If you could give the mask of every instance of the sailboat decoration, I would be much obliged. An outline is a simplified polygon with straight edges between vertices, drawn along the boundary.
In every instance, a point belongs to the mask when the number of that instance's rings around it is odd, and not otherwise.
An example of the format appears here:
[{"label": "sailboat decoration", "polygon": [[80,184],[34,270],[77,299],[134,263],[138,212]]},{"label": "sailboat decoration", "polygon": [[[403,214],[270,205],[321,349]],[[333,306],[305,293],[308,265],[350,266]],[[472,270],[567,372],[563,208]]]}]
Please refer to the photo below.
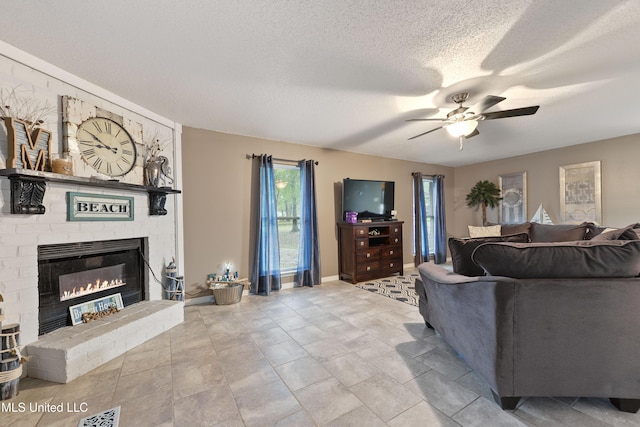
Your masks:
[{"label": "sailboat decoration", "polygon": [[542,204],[540,204],[538,208],[532,217],[530,221],[531,222],[533,222],[541,224],[553,225],[554,224],[550,217],[544,208]]}]

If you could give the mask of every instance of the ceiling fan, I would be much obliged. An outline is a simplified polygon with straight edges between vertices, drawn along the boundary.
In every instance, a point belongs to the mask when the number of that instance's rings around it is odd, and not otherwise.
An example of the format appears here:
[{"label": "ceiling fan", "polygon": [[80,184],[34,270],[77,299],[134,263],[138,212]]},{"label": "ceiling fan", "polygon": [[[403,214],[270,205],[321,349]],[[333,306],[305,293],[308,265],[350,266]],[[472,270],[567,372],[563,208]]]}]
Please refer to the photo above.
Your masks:
[{"label": "ceiling fan", "polygon": [[446,118],[407,119],[406,121],[440,121],[445,123],[438,127],[414,136],[407,139],[411,140],[435,131],[444,127],[450,135],[459,138],[460,142],[460,150],[463,150],[463,139],[467,139],[475,136],[480,133],[477,129],[479,121],[529,115],[535,114],[540,106],[533,106],[494,112],[484,112],[488,109],[505,100],[507,98],[490,95],[487,96],[474,107],[478,112],[469,111],[469,107],[465,107],[462,105],[469,97],[469,92],[462,92],[451,96],[452,101],[458,104],[458,107],[447,114]]}]

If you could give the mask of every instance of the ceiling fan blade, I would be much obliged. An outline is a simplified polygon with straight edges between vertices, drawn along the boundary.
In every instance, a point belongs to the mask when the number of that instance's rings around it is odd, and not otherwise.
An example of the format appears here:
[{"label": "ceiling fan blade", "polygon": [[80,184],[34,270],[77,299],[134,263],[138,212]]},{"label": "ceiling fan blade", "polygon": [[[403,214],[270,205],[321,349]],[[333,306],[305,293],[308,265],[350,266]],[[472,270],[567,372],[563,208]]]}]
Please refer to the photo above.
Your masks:
[{"label": "ceiling fan blade", "polygon": [[414,136],[410,138],[407,139],[410,140],[411,140],[422,136],[435,131],[442,128],[442,126],[435,128],[428,131]]},{"label": "ceiling fan blade", "polygon": [[484,120],[498,119],[511,117],[531,115],[535,114],[538,110],[540,106],[532,106],[530,107],[526,107],[495,112],[485,113],[481,114],[484,116]]},{"label": "ceiling fan blade", "polygon": [[447,119],[441,118],[443,119],[435,118],[416,118],[412,119],[407,119],[404,121],[444,121]]},{"label": "ceiling fan blade", "polygon": [[475,136],[479,135],[480,133],[477,128],[476,128],[473,132],[463,138],[468,139]]},{"label": "ceiling fan blade", "polygon": [[480,113],[505,100],[507,98],[492,95],[488,95],[473,107],[474,111]]}]

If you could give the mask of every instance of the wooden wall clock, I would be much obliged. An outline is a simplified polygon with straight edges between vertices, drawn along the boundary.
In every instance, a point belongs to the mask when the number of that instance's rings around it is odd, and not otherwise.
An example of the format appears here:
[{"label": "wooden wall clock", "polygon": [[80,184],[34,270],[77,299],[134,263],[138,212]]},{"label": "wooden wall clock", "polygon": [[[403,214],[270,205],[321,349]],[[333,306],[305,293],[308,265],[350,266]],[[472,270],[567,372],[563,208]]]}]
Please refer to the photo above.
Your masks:
[{"label": "wooden wall clock", "polygon": [[81,156],[88,165],[97,171],[111,177],[117,177],[127,175],[135,165],[137,150],[132,138],[123,126],[112,120],[101,117],[92,117],[82,122],[75,133],[80,149]]},{"label": "wooden wall clock", "polygon": [[96,172],[107,177],[121,179],[128,175],[127,181],[142,181],[142,168],[133,173],[137,166],[142,166],[138,159],[138,149],[136,140],[142,140],[142,125],[121,115],[112,112],[75,98],[64,96],[63,101],[63,120],[64,142],[63,151],[69,153],[73,160],[75,172],[82,176],[92,175]]}]

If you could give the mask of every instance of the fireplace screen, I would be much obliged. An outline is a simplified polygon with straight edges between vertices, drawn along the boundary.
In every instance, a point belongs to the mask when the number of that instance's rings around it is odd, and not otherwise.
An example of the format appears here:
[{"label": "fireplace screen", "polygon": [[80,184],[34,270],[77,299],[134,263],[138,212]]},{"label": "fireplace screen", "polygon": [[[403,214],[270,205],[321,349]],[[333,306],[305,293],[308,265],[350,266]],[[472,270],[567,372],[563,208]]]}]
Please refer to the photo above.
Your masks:
[{"label": "fireplace screen", "polygon": [[60,301],[63,301],[95,293],[104,290],[118,287],[126,285],[125,264],[118,264],[118,265],[82,271],[74,273],[59,275],[59,281]]}]

